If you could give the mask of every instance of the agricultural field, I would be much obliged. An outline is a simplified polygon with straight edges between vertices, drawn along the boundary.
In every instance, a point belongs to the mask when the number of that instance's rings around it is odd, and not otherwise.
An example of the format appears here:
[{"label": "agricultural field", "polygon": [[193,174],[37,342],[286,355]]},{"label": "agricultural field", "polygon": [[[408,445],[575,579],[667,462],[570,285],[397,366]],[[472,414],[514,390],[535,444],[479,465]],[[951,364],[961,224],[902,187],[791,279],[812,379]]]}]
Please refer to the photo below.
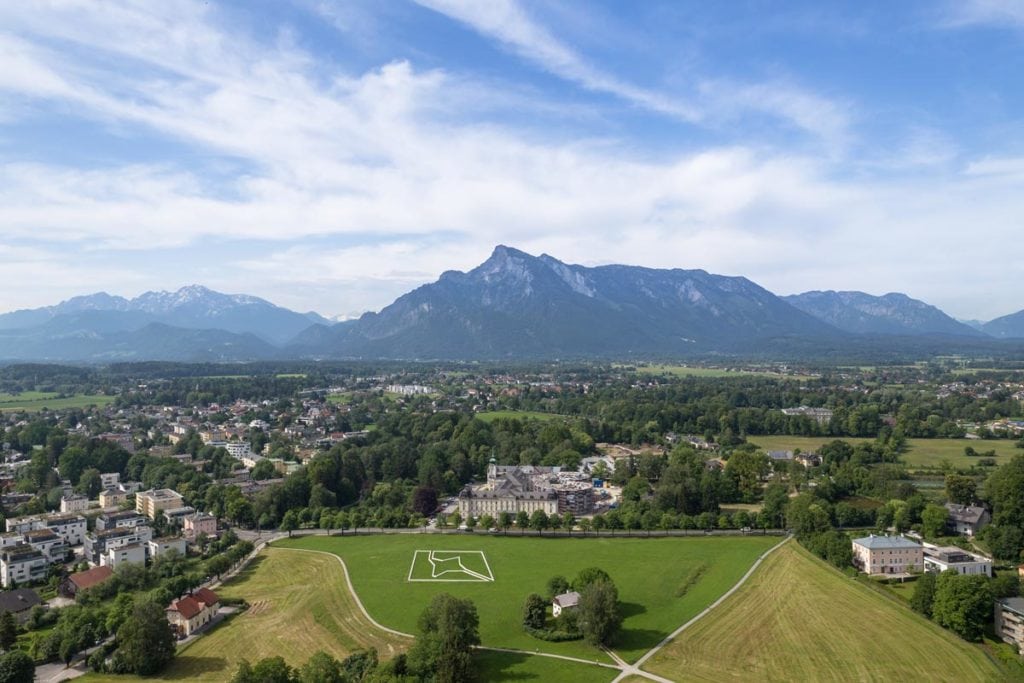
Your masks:
[{"label": "agricultural field", "polygon": [[563,415],[533,411],[523,411],[501,410],[502,411],[480,412],[475,415],[476,418],[485,422],[492,422],[499,419],[536,420],[546,421],[560,419],[564,417]]},{"label": "agricultural field", "polygon": [[760,370],[752,370],[702,367],[698,366],[674,365],[656,364],[652,365],[640,365],[636,367],[637,373],[648,375],[665,375],[676,377],[719,378],[732,377],[763,377],[782,378],[787,376],[780,373]]},{"label": "agricultural field", "polygon": [[342,567],[334,558],[326,555],[271,548],[262,554],[238,577],[216,591],[224,597],[245,598],[250,608],[185,647],[160,676],[145,678],[91,674],[82,681],[181,680],[228,681],[243,658],[253,661],[266,657],[281,655],[293,666],[301,664],[319,649],[341,659],[357,649],[375,647],[382,658],[387,658],[407,648],[411,640],[382,632],[369,623],[357,608],[346,583]]},{"label": "agricultural field", "polygon": [[750,579],[737,592],[649,660],[644,668],[667,678],[692,681],[783,681],[806,680],[855,681],[880,680],[980,681],[1005,681],[1005,674],[981,651],[896,602],[849,578],[814,557],[792,540],[768,557]]},{"label": "agricultural field", "polygon": [[59,398],[57,393],[41,392],[25,392],[18,395],[0,394],[0,412],[15,412],[20,411],[37,412],[42,409],[55,410],[79,408],[85,408],[93,405],[104,406],[114,401],[116,397],[107,395],[82,395]]},{"label": "agricultural field", "polygon": [[[908,439],[908,450],[902,454],[902,460],[910,468],[939,468],[945,463],[956,469],[969,468],[977,464],[978,458],[964,455],[964,449],[969,446],[979,452],[996,450],[996,465],[1001,465],[1017,454],[1024,454],[1024,450],[1016,448],[1012,440],[938,439]],[[749,436],[748,440],[767,450],[794,450],[799,449],[804,452],[811,452],[836,439],[836,437],[762,436]],[[851,444],[868,441],[873,439],[841,438]]]},{"label": "agricultural field", "polygon": [[581,641],[550,643],[531,637],[521,629],[521,608],[527,593],[543,593],[548,579],[557,574],[572,578],[583,568],[595,566],[606,570],[618,586],[625,620],[613,648],[622,658],[632,662],[731,587],[763,552],[779,541],[777,537],[623,538],[547,538],[505,536],[478,533],[472,534],[293,538],[275,542],[275,547],[305,548],[335,553],[344,559],[357,594],[373,618],[386,627],[415,634],[417,617],[435,594],[446,592],[473,600],[479,610],[481,639],[484,645],[558,654],[611,663],[607,655]]}]

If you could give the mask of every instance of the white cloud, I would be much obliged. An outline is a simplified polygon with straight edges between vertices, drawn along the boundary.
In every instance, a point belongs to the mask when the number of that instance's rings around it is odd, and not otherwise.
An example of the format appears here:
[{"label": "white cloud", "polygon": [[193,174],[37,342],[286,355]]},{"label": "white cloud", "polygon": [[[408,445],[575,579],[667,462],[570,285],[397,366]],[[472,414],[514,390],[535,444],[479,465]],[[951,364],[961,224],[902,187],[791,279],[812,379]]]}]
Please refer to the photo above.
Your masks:
[{"label": "white cloud", "polygon": [[959,27],[975,25],[1011,26],[1024,27],[1024,0],[952,0],[944,7],[942,23],[948,27]]},{"label": "white cloud", "polygon": [[[1005,176],[1016,160],[980,160],[961,173],[901,180],[839,177],[829,158],[775,153],[748,144],[651,157],[633,152],[626,142],[567,139],[552,141],[516,128],[466,116],[487,84],[470,83],[447,70],[423,70],[400,60],[355,75],[317,61],[285,41],[269,46],[223,27],[222,18],[195,2],[0,4],[0,25],[18,34],[0,34],[0,91],[17,102],[45,103],[124,134],[181,141],[203,158],[240,160],[246,171],[223,180],[204,166],[164,162],[81,169],[42,163],[0,163],[0,236],[12,242],[39,239],[116,259],[113,275],[64,255],[9,256],[5,263],[21,274],[48,265],[63,272],[44,292],[54,300],[83,291],[170,287],[196,279],[229,291],[247,291],[293,307],[339,313],[381,307],[402,292],[451,268],[471,269],[499,242],[585,264],[621,262],[658,267],[688,267],[748,276],[779,292],[816,288],[905,289],[962,316],[994,316],[1024,306],[1017,293],[1022,268],[1010,249],[989,246],[1016,243],[1024,200]],[[711,110],[770,110],[824,137],[843,137],[846,109],[794,87],[738,86],[708,81],[701,100]],[[168,247],[221,250],[223,267],[213,272],[191,270],[184,259],[180,283],[158,282],[124,251],[150,255]],[[572,79],[604,82],[550,36],[513,21],[506,40],[544,56]],[[984,250],[989,272],[984,279],[949,277],[964,270],[965,245]],[[232,255],[232,246],[253,239],[281,244],[262,257]],[[0,293],[0,308],[40,303],[27,287]]]}]

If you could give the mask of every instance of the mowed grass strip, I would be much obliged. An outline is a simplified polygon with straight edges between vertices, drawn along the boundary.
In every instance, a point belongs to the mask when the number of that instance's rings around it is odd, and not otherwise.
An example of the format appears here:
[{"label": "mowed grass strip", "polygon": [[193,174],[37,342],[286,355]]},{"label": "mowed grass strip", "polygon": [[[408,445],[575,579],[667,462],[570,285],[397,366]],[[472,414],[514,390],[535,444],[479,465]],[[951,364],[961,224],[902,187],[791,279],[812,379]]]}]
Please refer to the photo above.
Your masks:
[{"label": "mowed grass strip", "polygon": [[285,549],[270,548],[266,550],[238,577],[217,590],[219,595],[247,599],[251,608],[194,641],[181,651],[169,667],[158,676],[144,679],[130,676],[104,676],[93,674],[82,681],[180,680],[229,681],[243,657],[253,663],[262,658],[281,655],[292,666],[300,666],[315,652],[322,650],[341,660],[356,649],[375,648],[384,660],[409,647],[413,641],[383,632],[372,625],[358,609],[348,588],[340,562],[333,556]]},{"label": "mowed grass strip", "polygon": [[[559,574],[571,579],[583,568],[597,566],[608,572],[618,587],[624,618],[623,628],[612,645],[622,658],[632,662],[731,587],[764,551],[779,541],[777,537],[624,538],[543,538],[494,535],[480,532],[461,534],[413,534],[349,537],[312,537],[285,539],[274,545],[320,550],[338,554],[344,559],[359,597],[373,618],[386,627],[415,634],[417,617],[435,595],[444,592],[473,600],[480,616],[480,631],[483,645],[545,652],[610,662],[606,654],[581,641],[558,643],[541,641],[522,631],[521,610],[525,598],[530,592],[544,593],[548,579]],[[484,552],[495,581],[463,582],[411,582],[407,580],[415,550],[478,550]],[[704,569],[696,581],[681,590],[700,566]]]},{"label": "mowed grass strip", "polygon": [[1001,681],[1001,672],[980,650],[927,621],[901,605],[842,575],[791,541],[770,555],[752,577],[732,596],[645,663],[645,669],[671,679],[695,681]]}]

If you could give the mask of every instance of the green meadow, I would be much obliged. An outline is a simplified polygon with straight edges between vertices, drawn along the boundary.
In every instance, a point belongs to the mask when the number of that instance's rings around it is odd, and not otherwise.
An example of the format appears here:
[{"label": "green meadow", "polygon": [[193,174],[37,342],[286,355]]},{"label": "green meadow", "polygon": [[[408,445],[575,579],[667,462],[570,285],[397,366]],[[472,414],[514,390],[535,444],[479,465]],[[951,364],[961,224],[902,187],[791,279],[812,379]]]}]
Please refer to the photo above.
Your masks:
[{"label": "green meadow", "polygon": [[[424,534],[353,537],[313,537],[285,539],[274,545],[331,552],[344,559],[357,594],[373,618],[386,627],[415,634],[417,617],[435,594],[445,592],[473,600],[479,612],[481,637],[483,645],[546,652],[609,662],[608,656],[581,641],[558,643],[543,642],[525,633],[521,627],[521,607],[529,592],[544,593],[547,579],[559,574],[571,579],[582,569],[595,566],[604,569],[618,586],[624,619],[623,626],[611,647],[624,659],[632,662],[731,587],[764,551],[780,540],[772,537],[725,538],[535,538],[472,533],[444,535]],[[442,551],[447,559],[454,550],[484,555],[492,581],[452,572],[437,577],[441,580],[409,580],[428,577],[421,565],[429,550]],[[488,575],[466,561],[473,574]],[[438,572],[446,571],[438,561]]]}]

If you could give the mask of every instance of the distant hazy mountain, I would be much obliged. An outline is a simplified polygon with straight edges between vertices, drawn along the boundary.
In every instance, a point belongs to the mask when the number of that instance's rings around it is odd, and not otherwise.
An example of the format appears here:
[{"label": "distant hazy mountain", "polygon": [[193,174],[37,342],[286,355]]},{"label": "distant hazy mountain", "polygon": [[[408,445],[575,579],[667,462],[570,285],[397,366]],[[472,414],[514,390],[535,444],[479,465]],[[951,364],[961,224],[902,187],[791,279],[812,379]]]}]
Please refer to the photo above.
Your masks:
[{"label": "distant hazy mountain", "polygon": [[795,338],[824,340],[835,339],[836,331],[745,278],[713,275],[701,270],[662,270],[616,265],[591,268],[566,264],[546,255],[537,257],[500,245],[486,262],[467,273],[448,271],[437,281],[406,294],[381,311],[330,328],[316,327],[301,334],[289,349],[324,356],[415,358],[483,358],[671,355],[748,350]]},{"label": "distant hazy mountain", "polygon": [[329,322],[315,313],[297,313],[252,296],[222,294],[194,284],[174,292],[147,292],[131,300],[104,293],[75,297],[56,305],[37,309],[17,311],[0,316],[0,330],[45,333],[53,335],[87,335],[140,330],[152,322],[175,328],[211,330],[220,330],[237,334],[252,334],[272,344],[284,343],[312,324]]},{"label": "distant hazy mountain", "polygon": [[1024,338],[1024,310],[1015,313],[997,318],[984,324],[981,329],[986,333],[994,337],[1001,338]]},{"label": "distant hazy mountain", "polygon": [[984,336],[981,332],[950,317],[937,308],[901,293],[889,293],[879,297],[856,291],[811,291],[801,294],[782,297],[789,303],[815,317],[841,330],[858,334],[902,335],[933,335]]}]

